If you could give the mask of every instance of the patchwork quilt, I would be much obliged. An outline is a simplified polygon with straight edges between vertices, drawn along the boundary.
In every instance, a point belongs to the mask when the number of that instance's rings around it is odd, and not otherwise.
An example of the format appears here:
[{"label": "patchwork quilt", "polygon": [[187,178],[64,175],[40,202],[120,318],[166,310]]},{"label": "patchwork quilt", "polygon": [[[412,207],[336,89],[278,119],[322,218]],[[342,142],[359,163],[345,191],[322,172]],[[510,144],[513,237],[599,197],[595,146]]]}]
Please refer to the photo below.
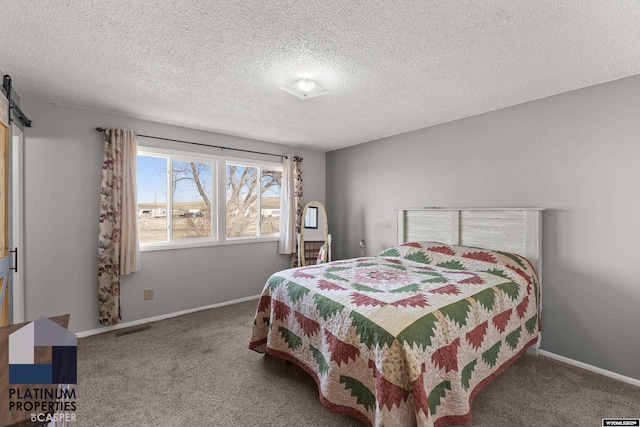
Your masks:
[{"label": "patchwork quilt", "polygon": [[276,273],[268,279],[258,304],[250,345],[251,349],[294,362],[311,374],[318,384],[321,402],[332,411],[353,416],[372,426],[438,426],[467,424],[471,419],[471,403],[476,393],[522,354],[527,347],[536,343],[539,329],[539,297],[538,280],[531,264],[523,257],[508,253],[430,242],[411,242],[391,248],[374,257],[366,257],[286,270]]}]

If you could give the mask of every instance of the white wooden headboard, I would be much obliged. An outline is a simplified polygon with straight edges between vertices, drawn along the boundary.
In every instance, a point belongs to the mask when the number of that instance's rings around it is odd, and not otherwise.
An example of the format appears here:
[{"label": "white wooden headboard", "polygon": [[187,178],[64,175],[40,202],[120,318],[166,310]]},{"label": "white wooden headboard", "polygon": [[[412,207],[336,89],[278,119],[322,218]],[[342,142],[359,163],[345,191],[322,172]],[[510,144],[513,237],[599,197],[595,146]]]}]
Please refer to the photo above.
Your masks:
[{"label": "white wooden headboard", "polygon": [[[399,244],[412,241],[432,241],[455,245],[467,246],[511,252],[524,256],[531,262],[538,275],[539,289],[542,296],[542,214],[545,209],[539,208],[408,208],[398,210],[398,229],[397,240]],[[537,356],[541,337],[541,333],[536,344],[526,351]]]},{"label": "white wooden headboard", "polygon": [[537,208],[409,208],[398,210],[398,243],[413,241],[434,241],[447,244],[467,246],[511,252],[524,256],[532,263],[541,281],[542,275],[542,213],[545,209]]}]

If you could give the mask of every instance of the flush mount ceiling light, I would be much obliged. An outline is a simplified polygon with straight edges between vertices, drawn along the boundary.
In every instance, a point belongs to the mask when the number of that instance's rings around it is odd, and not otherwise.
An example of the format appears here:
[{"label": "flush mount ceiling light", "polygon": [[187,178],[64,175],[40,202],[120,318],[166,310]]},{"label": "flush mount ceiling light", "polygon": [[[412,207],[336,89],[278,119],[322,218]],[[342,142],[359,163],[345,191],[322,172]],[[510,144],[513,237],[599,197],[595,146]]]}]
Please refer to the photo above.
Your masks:
[{"label": "flush mount ceiling light", "polygon": [[324,95],[330,92],[320,86],[314,81],[309,79],[304,78],[297,81],[286,86],[280,87],[283,90],[297,97],[302,100],[304,100]]}]

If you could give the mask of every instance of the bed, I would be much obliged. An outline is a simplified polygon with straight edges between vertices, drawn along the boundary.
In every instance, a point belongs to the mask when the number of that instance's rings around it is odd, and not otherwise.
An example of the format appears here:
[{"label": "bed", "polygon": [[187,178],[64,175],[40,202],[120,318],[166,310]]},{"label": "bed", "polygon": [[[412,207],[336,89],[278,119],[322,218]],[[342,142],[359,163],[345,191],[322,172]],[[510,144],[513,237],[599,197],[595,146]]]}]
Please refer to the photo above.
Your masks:
[{"label": "bed", "polygon": [[335,261],[325,264],[284,270],[269,277],[259,301],[249,347],[257,352],[269,354],[297,364],[311,375],[318,385],[320,400],[329,410],[350,415],[372,426],[438,426],[467,424],[471,419],[471,402],[480,390],[528,349],[535,354],[539,340],[541,283],[535,271],[541,272],[541,209],[419,209],[398,210],[398,243],[375,256]]}]

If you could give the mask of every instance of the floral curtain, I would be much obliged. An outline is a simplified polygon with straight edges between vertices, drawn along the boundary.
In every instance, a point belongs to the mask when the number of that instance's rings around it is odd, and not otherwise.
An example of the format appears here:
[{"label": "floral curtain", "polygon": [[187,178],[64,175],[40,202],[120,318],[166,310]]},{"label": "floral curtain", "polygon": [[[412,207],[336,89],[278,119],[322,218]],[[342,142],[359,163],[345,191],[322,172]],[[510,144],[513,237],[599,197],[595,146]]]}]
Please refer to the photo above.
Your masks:
[{"label": "floral curtain", "polygon": [[[303,198],[302,179],[302,162],[303,158],[298,156],[293,156],[293,171],[294,189],[293,193],[295,217],[295,231],[296,245],[297,243],[297,237],[301,233],[302,213],[303,206],[302,203]],[[290,267],[298,267],[298,256],[295,250],[290,256]]]},{"label": "floral curtain", "polygon": [[280,223],[279,254],[290,254],[290,267],[294,267],[298,265],[298,260],[296,251],[297,245],[297,238],[300,232],[302,208],[302,170],[301,168],[302,158],[294,155],[287,155],[283,161],[283,167],[281,191],[281,202],[280,206],[281,210]]},{"label": "floral curtain", "polygon": [[98,283],[99,319],[101,324],[117,324],[121,318],[120,297],[120,277],[140,270],[140,260],[137,225],[136,176],[137,142],[136,132],[119,129],[107,129],[105,133],[102,169],[101,196],[100,194]]}]

